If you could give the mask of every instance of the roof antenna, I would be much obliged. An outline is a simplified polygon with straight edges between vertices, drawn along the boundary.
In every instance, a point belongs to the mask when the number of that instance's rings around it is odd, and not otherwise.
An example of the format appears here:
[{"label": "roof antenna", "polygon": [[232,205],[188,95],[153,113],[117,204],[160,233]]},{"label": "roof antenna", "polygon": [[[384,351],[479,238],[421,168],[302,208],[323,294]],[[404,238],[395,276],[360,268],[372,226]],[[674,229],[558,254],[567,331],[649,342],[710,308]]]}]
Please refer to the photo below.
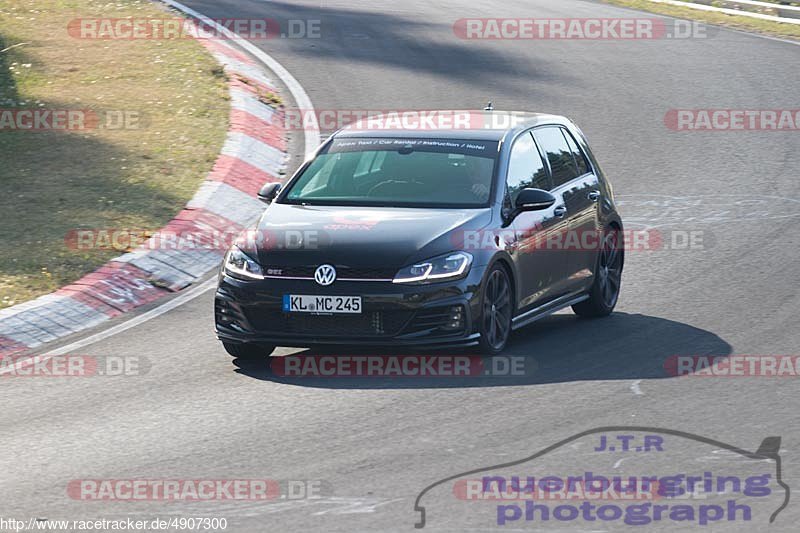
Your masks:
[{"label": "roof antenna", "polygon": [[484,111],[493,111],[494,109],[493,105],[491,101],[489,101],[487,105],[484,109]]}]

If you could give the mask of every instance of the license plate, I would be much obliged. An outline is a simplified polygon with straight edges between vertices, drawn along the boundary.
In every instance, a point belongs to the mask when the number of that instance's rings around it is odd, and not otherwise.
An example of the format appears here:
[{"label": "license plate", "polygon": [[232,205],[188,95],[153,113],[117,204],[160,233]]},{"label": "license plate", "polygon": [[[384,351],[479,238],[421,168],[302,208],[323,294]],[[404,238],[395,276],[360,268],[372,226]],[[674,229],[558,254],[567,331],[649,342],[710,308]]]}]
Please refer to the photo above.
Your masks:
[{"label": "license plate", "polygon": [[321,314],[360,314],[362,309],[361,302],[361,297],[355,296],[327,296],[305,295],[283,295],[283,312],[291,312]]}]

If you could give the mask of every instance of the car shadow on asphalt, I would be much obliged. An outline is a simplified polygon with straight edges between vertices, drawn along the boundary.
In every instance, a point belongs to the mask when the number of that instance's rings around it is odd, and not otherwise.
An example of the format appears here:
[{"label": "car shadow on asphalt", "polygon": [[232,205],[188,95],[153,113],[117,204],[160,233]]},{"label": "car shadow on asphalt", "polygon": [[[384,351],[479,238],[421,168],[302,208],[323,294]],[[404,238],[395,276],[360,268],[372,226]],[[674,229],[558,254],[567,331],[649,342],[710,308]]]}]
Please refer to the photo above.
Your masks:
[{"label": "car shadow on asphalt", "polygon": [[[675,356],[725,356],[731,354],[731,346],[714,333],[681,322],[640,314],[616,313],[601,319],[582,319],[570,314],[554,315],[515,332],[503,354],[493,357],[472,356],[468,350],[450,350],[338,348],[303,350],[289,356],[270,357],[268,361],[233,360],[237,373],[260,380],[315,388],[348,389],[454,388],[516,386],[596,380],[658,379],[674,377]],[[461,357],[460,372],[456,371],[455,357]],[[378,361],[371,372],[368,357]],[[412,359],[407,366],[403,366],[403,358]],[[340,359],[346,359],[344,366],[337,366]],[[425,356],[428,367],[421,360]]]}]

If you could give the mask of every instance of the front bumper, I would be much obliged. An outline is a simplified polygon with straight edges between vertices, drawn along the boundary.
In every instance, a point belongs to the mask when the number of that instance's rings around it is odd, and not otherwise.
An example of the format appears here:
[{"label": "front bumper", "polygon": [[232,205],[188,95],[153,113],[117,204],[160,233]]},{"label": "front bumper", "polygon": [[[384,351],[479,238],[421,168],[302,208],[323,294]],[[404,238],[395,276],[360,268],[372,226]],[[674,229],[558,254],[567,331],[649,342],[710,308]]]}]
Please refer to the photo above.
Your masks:
[{"label": "front bumper", "polygon": [[[462,280],[424,285],[405,285],[382,281],[338,281],[326,288],[310,280],[294,280],[272,279],[245,282],[222,274],[215,297],[215,319],[217,339],[230,343],[260,343],[291,347],[308,347],[322,345],[376,346],[467,346],[476,344],[479,337],[475,324],[480,308],[481,269],[473,267],[469,275]],[[362,313],[357,315],[342,314],[322,315],[282,312],[284,294],[360,296],[362,300]],[[447,328],[448,317],[455,307],[461,307],[463,318],[461,328]]]}]

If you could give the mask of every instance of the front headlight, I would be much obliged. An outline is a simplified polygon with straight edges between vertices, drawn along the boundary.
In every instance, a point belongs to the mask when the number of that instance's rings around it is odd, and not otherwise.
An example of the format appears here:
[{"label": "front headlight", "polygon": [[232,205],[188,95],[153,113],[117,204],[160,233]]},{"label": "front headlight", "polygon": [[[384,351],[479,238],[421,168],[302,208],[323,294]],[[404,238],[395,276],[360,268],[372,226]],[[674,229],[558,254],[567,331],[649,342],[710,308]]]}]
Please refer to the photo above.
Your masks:
[{"label": "front headlight", "polygon": [[393,280],[393,283],[431,283],[441,281],[460,279],[466,276],[469,271],[473,258],[469,253],[463,252],[453,252],[403,268],[397,274]]},{"label": "front headlight", "polygon": [[242,279],[264,279],[263,272],[259,264],[237,246],[233,245],[226,255],[223,265],[223,269],[225,273],[235,278]]}]

